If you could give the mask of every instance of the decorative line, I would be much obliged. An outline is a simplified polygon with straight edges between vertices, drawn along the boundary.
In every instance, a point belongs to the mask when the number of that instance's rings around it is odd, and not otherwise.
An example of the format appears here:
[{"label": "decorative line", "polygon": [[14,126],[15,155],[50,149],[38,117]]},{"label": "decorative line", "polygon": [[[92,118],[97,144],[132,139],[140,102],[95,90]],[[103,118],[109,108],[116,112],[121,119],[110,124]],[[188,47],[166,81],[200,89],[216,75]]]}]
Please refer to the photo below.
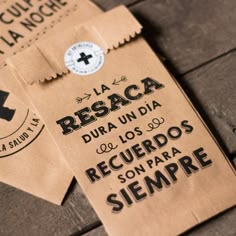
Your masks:
[{"label": "decorative line", "polygon": [[3,137],[0,138],[0,140],[7,138],[11,136],[17,132],[24,124],[25,123],[27,118],[29,114],[29,110],[28,108],[26,116],[22,123],[17,129],[18,130],[16,130],[12,133],[7,136]]},{"label": "decorative line", "polygon": [[89,94],[85,93],[85,95],[84,93],[85,97],[80,98],[82,97],[77,97],[76,100],[76,102],[79,103],[77,104],[82,103],[82,101],[86,99],[89,100],[91,96],[91,94]]},{"label": "decorative line", "polygon": [[165,121],[165,119],[161,117],[162,118],[154,118],[153,117],[152,122],[148,123],[148,127],[151,129],[145,131],[150,132],[151,132],[151,131],[160,127]]},{"label": "decorative line", "polygon": [[112,84],[113,85],[120,85],[120,82],[124,82],[127,81],[127,77],[125,76],[121,76],[121,79],[117,81],[115,78]]},{"label": "decorative line", "polygon": [[45,127],[45,125],[43,125],[41,129],[37,135],[26,145],[20,149],[10,154],[4,155],[5,156],[0,156],[0,158],[2,158],[6,157],[11,156],[21,151],[27,147],[28,146],[35,141],[42,132]]},{"label": "decorative line", "polygon": [[104,144],[104,143],[100,145],[99,149],[96,150],[97,154],[109,153],[110,152],[118,147],[118,145],[114,146],[112,143]]}]

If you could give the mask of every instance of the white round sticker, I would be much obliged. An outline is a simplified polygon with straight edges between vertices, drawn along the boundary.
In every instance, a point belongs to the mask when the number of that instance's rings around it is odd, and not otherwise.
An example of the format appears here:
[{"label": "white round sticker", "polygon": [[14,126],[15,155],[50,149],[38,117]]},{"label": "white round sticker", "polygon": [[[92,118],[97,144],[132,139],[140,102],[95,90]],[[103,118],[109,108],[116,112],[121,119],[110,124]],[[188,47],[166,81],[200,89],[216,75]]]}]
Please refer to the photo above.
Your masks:
[{"label": "white round sticker", "polygon": [[80,42],[71,46],[66,52],[64,57],[64,61],[67,68],[72,72],[76,74],[83,75],[87,75],[92,74],[99,70],[102,66],[104,62],[104,53],[102,49],[97,45],[93,43],[89,42]]}]

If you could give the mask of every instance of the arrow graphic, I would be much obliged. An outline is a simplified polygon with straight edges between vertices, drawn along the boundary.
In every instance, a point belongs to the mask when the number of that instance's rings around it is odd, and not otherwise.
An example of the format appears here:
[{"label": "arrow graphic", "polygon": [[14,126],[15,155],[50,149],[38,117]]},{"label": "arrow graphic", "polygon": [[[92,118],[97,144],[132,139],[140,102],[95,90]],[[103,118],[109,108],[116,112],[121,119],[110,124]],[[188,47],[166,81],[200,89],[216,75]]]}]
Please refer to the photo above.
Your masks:
[{"label": "arrow graphic", "polygon": [[77,97],[76,100],[76,102],[79,103],[77,104],[82,103],[82,101],[86,99],[89,100],[91,96],[91,94],[89,94],[85,93],[85,95],[84,93],[85,97],[80,98],[82,97]]},{"label": "arrow graphic", "polygon": [[122,76],[120,80],[116,80],[115,78],[112,84],[113,85],[120,85],[121,82],[123,82],[127,81],[127,77],[126,76]]}]

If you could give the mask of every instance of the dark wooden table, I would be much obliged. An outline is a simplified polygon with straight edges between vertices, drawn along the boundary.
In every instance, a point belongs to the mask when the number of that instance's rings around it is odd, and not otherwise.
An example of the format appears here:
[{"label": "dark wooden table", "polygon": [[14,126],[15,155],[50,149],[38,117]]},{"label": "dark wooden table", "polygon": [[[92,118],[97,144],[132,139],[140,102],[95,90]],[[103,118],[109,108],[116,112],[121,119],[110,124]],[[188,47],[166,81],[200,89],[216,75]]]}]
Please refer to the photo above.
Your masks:
[{"label": "dark wooden table", "polygon": [[[119,0],[94,0],[99,6],[106,10],[120,4],[126,4],[144,26],[144,36],[157,54],[163,58],[166,66],[169,70],[179,81],[206,122],[221,144],[229,158],[236,163],[236,0],[209,0],[205,1],[197,0]],[[16,189],[0,182],[0,235],[21,236],[51,236],[55,235],[62,236],[72,235],[101,236],[107,235],[102,225],[79,186],[74,179],[62,206],[57,206]],[[190,230],[186,235],[227,236],[236,235],[236,207]]]}]

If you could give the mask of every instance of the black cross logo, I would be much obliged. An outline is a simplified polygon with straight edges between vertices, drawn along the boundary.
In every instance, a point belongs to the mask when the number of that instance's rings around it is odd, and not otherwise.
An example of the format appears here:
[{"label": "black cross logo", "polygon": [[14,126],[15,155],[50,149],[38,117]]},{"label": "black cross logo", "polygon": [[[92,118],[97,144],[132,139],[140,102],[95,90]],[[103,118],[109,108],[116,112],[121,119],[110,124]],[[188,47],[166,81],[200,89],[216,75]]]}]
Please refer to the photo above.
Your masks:
[{"label": "black cross logo", "polygon": [[15,110],[10,109],[6,107],[4,107],[4,104],[7,99],[7,98],[9,95],[9,93],[4,91],[0,90],[0,119],[3,119],[7,121],[11,121],[14,116],[15,112]]},{"label": "black cross logo", "polygon": [[90,55],[86,55],[83,51],[82,53],[80,53],[81,58],[78,59],[77,62],[82,62],[82,61],[86,64],[84,65],[88,65],[90,63],[89,60],[89,59],[93,57],[90,53]]}]

